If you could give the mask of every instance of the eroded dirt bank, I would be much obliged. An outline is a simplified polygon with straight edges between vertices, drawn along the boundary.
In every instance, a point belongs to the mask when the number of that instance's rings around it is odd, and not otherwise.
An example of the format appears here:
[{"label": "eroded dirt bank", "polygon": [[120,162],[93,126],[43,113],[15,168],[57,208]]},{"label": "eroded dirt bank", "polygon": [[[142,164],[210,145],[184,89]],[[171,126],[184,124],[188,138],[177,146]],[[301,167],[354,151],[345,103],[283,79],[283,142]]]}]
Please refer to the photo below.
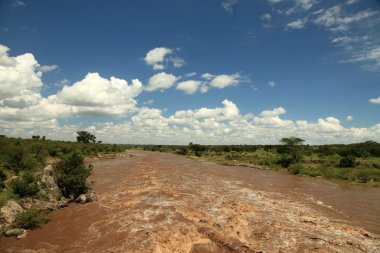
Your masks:
[{"label": "eroded dirt bank", "polygon": [[98,202],[83,205],[75,204],[55,212],[51,216],[51,221],[37,230],[29,232],[25,239],[4,238],[0,239],[0,252],[207,252],[380,252],[380,239],[377,235],[380,231],[380,190],[332,183],[323,180],[297,177],[273,171],[264,171],[241,167],[231,167],[193,161],[181,156],[169,154],[133,151],[134,157],[111,160],[101,160],[94,163],[95,190],[98,194]]}]

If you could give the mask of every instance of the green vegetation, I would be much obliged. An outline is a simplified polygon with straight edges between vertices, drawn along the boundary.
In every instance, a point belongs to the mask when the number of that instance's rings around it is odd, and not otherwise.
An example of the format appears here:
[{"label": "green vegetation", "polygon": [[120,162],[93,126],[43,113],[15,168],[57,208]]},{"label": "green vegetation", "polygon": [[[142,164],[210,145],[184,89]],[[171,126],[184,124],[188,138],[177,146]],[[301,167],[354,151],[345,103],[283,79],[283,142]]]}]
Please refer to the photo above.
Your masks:
[{"label": "green vegetation", "polygon": [[189,156],[194,159],[212,161],[222,164],[229,165],[238,165],[251,167],[255,167],[259,166],[265,169],[287,169],[291,174],[304,176],[319,177],[330,179],[345,180],[358,183],[367,183],[380,188],[380,144],[372,141],[346,145],[324,145],[316,146],[304,145],[304,140],[296,137],[289,137],[280,139],[281,145],[202,145],[190,143],[188,146],[172,145],[143,145],[133,147],[151,151],[168,152]]},{"label": "green vegetation", "polygon": [[37,183],[37,178],[30,171],[26,171],[22,176],[15,179],[11,182],[11,185],[14,193],[20,197],[35,197],[39,190]]},{"label": "green vegetation", "polygon": [[83,157],[76,153],[74,153],[68,158],[62,160],[55,165],[54,169],[56,173],[58,186],[62,189],[63,195],[66,197],[70,197],[75,198],[82,194],[87,192],[89,188],[86,182],[87,178],[91,175],[92,169],[91,165],[86,168],[83,164]]},{"label": "green vegetation", "polygon": [[340,160],[339,167],[346,168],[351,167],[355,167],[356,165],[356,158],[353,156],[349,156],[345,157],[342,157]]},{"label": "green vegetation", "polygon": [[78,142],[87,143],[95,143],[96,138],[95,135],[91,134],[90,132],[84,131],[78,131],[77,134],[78,134],[77,139]]},{"label": "green vegetation", "polygon": [[302,161],[303,155],[303,148],[301,145],[305,142],[303,139],[296,137],[291,137],[287,138],[282,138],[280,141],[283,145],[278,148],[277,152],[282,155],[280,160],[279,161],[279,165],[280,163],[283,167],[287,168],[292,164],[298,163]]},{"label": "green vegetation", "polygon": [[30,209],[16,215],[15,219],[12,225],[14,228],[27,229],[32,229],[36,228],[45,223],[48,221],[48,215],[46,211],[39,210],[35,209]]},{"label": "green vegetation", "polygon": [[[123,152],[131,146],[126,145],[122,145],[95,143],[91,141],[89,143],[77,142],[55,141],[48,140],[44,137],[34,136],[30,139],[12,138],[8,138],[3,135],[0,139],[0,206],[5,204],[7,200],[28,197],[43,199],[45,197],[39,195],[39,190],[37,183],[39,175],[44,167],[48,164],[53,164],[58,163],[55,167],[60,173],[60,185],[66,189],[67,196],[72,195],[76,196],[79,193],[84,192],[89,188],[83,183],[88,176],[91,170],[83,166],[83,157],[97,156],[99,153],[104,155]],[[69,172],[62,167],[67,165],[72,171]],[[78,176],[73,175],[78,172]]]}]

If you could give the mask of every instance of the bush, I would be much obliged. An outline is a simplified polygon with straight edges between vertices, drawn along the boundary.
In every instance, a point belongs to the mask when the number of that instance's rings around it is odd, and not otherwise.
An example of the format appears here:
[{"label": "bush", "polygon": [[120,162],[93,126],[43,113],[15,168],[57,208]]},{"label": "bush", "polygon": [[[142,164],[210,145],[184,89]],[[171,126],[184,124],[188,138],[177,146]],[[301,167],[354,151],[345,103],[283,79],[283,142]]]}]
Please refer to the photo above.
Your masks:
[{"label": "bush", "polygon": [[353,156],[349,156],[341,158],[339,165],[339,167],[346,168],[351,167],[355,167],[356,163],[356,158]]},{"label": "bush", "polygon": [[292,158],[289,156],[285,154],[284,153],[280,159],[279,159],[277,163],[281,165],[282,167],[287,168],[294,162]]},{"label": "bush", "polygon": [[36,157],[37,161],[41,163],[41,164],[45,164],[46,158],[50,157],[49,156],[49,154],[48,150],[44,149],[46,148],[42,148],[40,149],[39,149],[36,155]]},{"label": "bush", "polygon": [[188,153],[188,149],[186,147],[182,147],[178,150],[177,151],[176,153],[182,155],[187,155]]},{"label": "bush", "polygon": [[288,169],[289,172],[294,175],[300,174],[304,169],[303,165],[298,163],[299,164],[292,164]]},{"label": "bush", "polygon": [[28,197],[35,196],[39,190],[38,188],[37,181],[36,177],[30,172],[26,172],[24,175],[12,181],[11,185],[14,193],[21,197]]},{"label": "bush", "polygon": [[57,163],[54,167],[55,173],[56,171],[58,185],[61,189],[65,197],[71,197],[76,198],[81,194],[85,193],[90,189],[86,182],[87,178],[91,175],[92,169],[91,164],[87,169],[83,163],[83,158],[79,154],[75,153],[70,157],[63,160]]},{"label": "bush", "polygon": [[30,209],[16,215],[14,221],[12,225],[14,228],[27,229],[31,229],[39,227],[42,224],[46,223],[48,220],[47,212],[45,211],[38,210],[34,209]]},{"label": "bush", "polygon": [[35,169],[38,165],[37,161],[33,158],[29,156],[28,155],[21,147],[17,147],[16,149],[12,151],[9,157],[7,165],[8,169],[12,170],[13,171],[17,174],[21,171],[26,170],[31,170]]}]

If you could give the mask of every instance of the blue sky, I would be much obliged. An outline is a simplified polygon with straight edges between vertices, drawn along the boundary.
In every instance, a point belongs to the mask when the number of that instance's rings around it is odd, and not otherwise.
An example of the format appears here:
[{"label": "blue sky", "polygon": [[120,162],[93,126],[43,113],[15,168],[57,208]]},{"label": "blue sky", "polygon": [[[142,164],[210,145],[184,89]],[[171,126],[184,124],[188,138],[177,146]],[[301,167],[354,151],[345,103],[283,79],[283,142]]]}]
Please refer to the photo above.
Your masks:
[{"label": "blue sky", "polygon": [[370,139],[380,141],[380,1],[368,0],[325,1],[321,0],[276,0],[138,1],[50,1],[6,0],[0,2],[0,121],[0,131],[9,136],[29,137],[37,133],[53,139],[74,140],[76,131],[82,128],[92,132],[105,142],[186,144],[190,141],[202,143],[277,143],[279,138],[297,134],[311,144],[356,142]]}]

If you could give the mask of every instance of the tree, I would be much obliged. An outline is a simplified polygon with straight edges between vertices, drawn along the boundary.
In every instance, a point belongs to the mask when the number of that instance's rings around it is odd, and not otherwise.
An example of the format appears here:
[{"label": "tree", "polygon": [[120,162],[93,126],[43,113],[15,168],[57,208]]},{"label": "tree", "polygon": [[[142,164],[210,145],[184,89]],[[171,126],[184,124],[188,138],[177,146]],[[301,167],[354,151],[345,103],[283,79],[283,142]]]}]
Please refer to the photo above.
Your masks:
[{"label": "tree", "polygon": [[194,150],[195,155],[197,156],[201,156],[202,152],[206,150],[206,147],[202,145],[198,144],[194,144],[191,142],[189,143],[189,147],[193,152]]},{"label": "tree", "polygon": [[302,139],[297,137],[286,137],[280,140],[280,143],[284,144],[283,145],[282,150],[281,148],[282,157],[279,162],[283,166],[287,168],[290,164],[299,163],[302,159],[303,153],[302,144],[306,141]]},{"label": "tree", "polygon": [[92,166],[86,167],[83,162],[83,157],[76,153],[74,153],[70,158],[64,159],[59,162],[54,166],[54,170],[56,174],[57,180],[58,185],[62,191],[63,195],[66,197],[71,197],[76,198],[81,194],[85,193],[89,190],[89,186],[86,182],[88,177],[92,174]]},{"label": "tree", "polygon": [[283,145],[290,146],[302,145],[302,144],[306,141],[302,139],[297,137],[285,137],[280,140],[280,141]]},{"label": "tree", "polygon": [[78,142],[87,143],[91,143],[89,142],[95,143],[96,138],[95,135],[94,135],[87,131],[77,131],[78,137],[77,135],[77,140]]}]

